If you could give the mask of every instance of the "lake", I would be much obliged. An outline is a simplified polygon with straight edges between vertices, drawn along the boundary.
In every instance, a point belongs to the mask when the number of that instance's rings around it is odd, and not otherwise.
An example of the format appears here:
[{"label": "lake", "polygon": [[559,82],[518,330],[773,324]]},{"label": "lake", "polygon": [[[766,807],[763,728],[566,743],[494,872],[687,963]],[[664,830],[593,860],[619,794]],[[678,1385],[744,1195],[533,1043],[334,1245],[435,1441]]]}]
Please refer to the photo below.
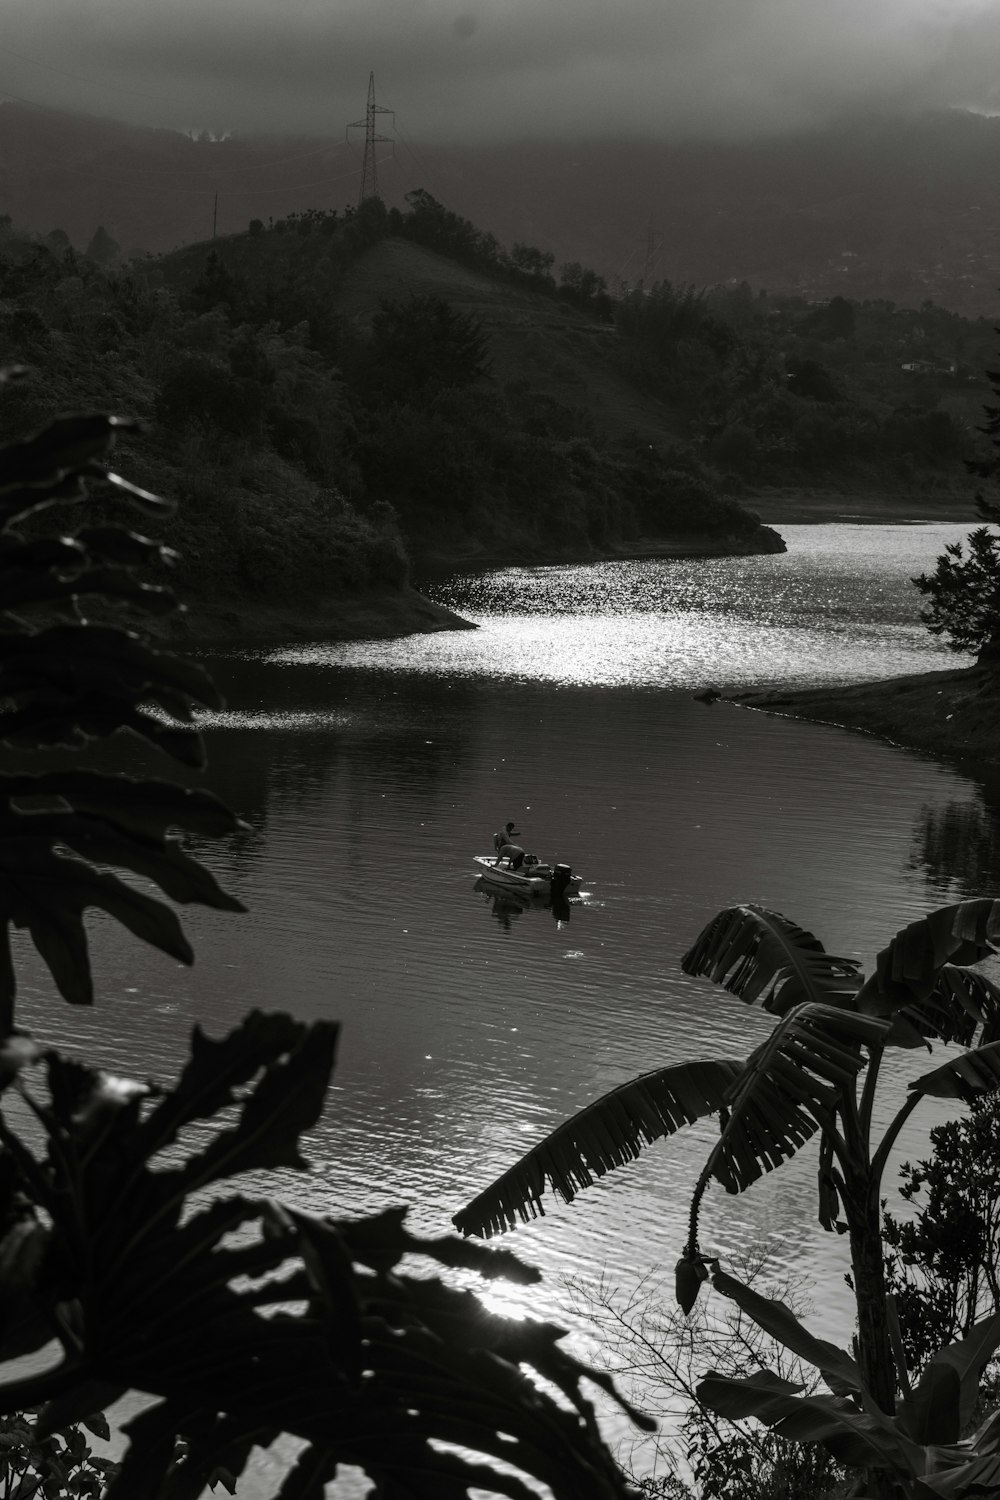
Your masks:
[{"label": "lake", "polygon": [[[758,558],[629,561],[494,572],[435,581],[432,592],[480,628],[380,642],[311,643],[209,658],[229,706],[206,720],[211,783],[248,822],[248,833],[200,851],[251,914],[184,913],[199,958],[191,971],[141,948],[108,922],[94,921],[99,1006],[90,1014],[61,1006],[31,955],[24,953],[20,1023],[119,1070],[172,1074],[194,1021],[218,1036],[253,1005],[343,1022],[338,1069],[325,1118],[308,1143],[311,1175],[283,1174],[280,1189],[307,1209],[344,1215],[408,1201],[418,1230],[443,1233],[454,1211],[563,1118],[633,1074],[693,1056],[744,1056],[768,1028],[754,1010],[680,971],[679,957],[719,908],[749,900],[775,908],[817,933],[829,950],[869,962],[898,927],[937,905],[997,888],[1000,785],[984,771],[951,768],[860,735],[693,699],[695,690],[862,680],[956,664],[917,620],[921,599],[908,581],[967,526],[783,526],[788,553]],[[714,1127],[705,1121],[588,1190],[571,1207],[547,1197],[548,1214],[503,1242],[546,1272],[542,1288],[494,1293],[490,1305],[566,1317],[565,1275],[629,1286],[671,1270],[683,1244],[688,1196]],[[731,1249],[769,1238],[778,1269],[808,1270],[816,1303],[814,1329],[845,1339],[844,1245],[814,1222],[815,1157],[808,1147],[795,1163],[734,1199],[709,1193],[703,1244]],[[476,886],[471,859],[507,819],[516,819],[526,849],[572,864],[586,892],[562,922],[545,910],[516,911]],[[891,1069],[897,1100],[919,1061],[903,1053]],[[921,1150],[930,1120],[918,1116],[896,1157]]]}]

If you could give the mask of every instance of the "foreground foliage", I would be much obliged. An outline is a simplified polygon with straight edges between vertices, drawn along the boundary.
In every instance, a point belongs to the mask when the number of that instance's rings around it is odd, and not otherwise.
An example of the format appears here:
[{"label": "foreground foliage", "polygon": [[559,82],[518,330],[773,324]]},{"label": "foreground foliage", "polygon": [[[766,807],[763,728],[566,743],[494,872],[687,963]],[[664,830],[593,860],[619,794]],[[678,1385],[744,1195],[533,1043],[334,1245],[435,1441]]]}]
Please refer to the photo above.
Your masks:
[{"label": "foreground foliage", "polygon": [[[899,1219],[887,1212],[882,1221],[887,1251],[887,1279],[896,1303],[909,1369],[918,1371],[940,1346],[968,1336],[978,1321],[1000,1306],[1000,1154],[996,1148],[1000,1126],[1000,1093],[995,1092],[972,1101],[969,1116],[934,1127],[930,1133],[930,1158],[901,1166],[901,1194],[916,1210],[910,1217]],[[987,1398],[996,1401],[1000,1388],[995,1361],[987,1371]]]},{"label": "foreground foliage", "polygon": [[943,553],[938,556],[933,574],[921,574],[913,580],[914,586],[931,601],[920,617],[932,634],[945,637],[949,650],[980,654],[1000,629],[1000,534],[983,525],[970,532],[965,542],[947,544]]},{"label": "foreground foliage", "polygon": [[99,1500],[119,1467],[115,1461],[94,1452],[87,1433],[106,1440],[111,1436],[107,1420],[99,1413],[59,1431],[42,1436],[38,1430],[37,1413],[18,1412],[0,1419],[0,1491],[4,1500],[30,1500],[35,1494],[47,1500],[60,1500],[67,1495]]},{"label": "foreground foliage", "polygon": [[[657,1069],[615,1089],[553,1132],[454,1217],[465,1234],[493,1234],[540,1210],[547,1180],[567,1201],[596,1178],[634,1158],[643,1147],[708,1114],[719,1114],[720,1134],[700,1173],[691,1199],[689,1239],[677,1267],[677,1302],[690,1312],[706,1282],[821,1376],[831,1394],[812,1394],[771,1368],[738,1379],[710,1372],[697,1388],[698,1398],[726,1419],[754,1417],[784,1437],[823,1444],[839,1462],[869,1471],[869,1494],[915,1497],[993,1494],[1000,1485],[1000,1413],[967,1436],[978,1399],[980,1374],[1000,1343],[1000,1312],[974,1323],[967,1336],[933,1353],[919,1373],[910,1370],[885,1277],[879,1207],[884,1167],[904,1122],[924,1098],[939,1097],[971,1104],[1000,1085],[1000,987],[974,966],[998,951],[1000,902],[981,898],[946,907],[902,929],[879,954],[874,972],[865,979],[856,961],[827,954],[816,937],[780,914],[750,904],[725,910],[709,923],[681,961],[686,973],[705,976],[777,1018],[772,1035],[746,1059],[714,1058]],[[848,1234],[858,1329],[852,1354],[812,1335],[785,1304],[762,1296],[730,1273],[699,1244],[699,1208],[712,1181],[737,1194],[792,1157],[815,1135],[819,1145],[819,1219],[825,1228]],[[965,1048],[911,1081],[906,1101],[877,1141],[872,1128],[881,1064],[887,1048],[930,1048],[935,1041]]]},{"label": "foreground foliage", "polygon": [[[453,1273],[537,1280],[537,1272],[449,1236],[428,1240],[409,1233],[404,1208],[357,1220],[310,1215],[270,1195],[266,1177],[242,1192],[244,1174],[307,1169],[301,1138],[320,1118],[334,1066],[338,1025],[253,1012],[228,1036],[213,1040],[196,1027],[179,1078],[172,1084],[114,1076],[33,1038],[19,1023],[12,927],[27,933],[67,1002],[89,1005],[94,999],[84,914],[95,907],[182,963],[194,956],[170,902],[243,910],[169,830],[219,838],[239,826],[233,814],[206,792],[79,767],[71,754],[124,729],[188,767],[204,761],[193,706],[219,701],[208,677],[112,619],[122,605],[140,614],[175,607],[169,588],[140,581],[145,564],[172,562],[157,544],[117,524],[83,525],[70,537],[44,524],[51,508],[87,505],[85,479],[150,511],[163,507],[109,470],[118,422],[89,415],[66,419],[0,455],[0,740],[19,754],[58,751],[57,769],[28,774],[14,766],[0,773],[0,1095],[0,1409],[13,1433],[16,1412],[41,1409],[32,1441],[43,1444],[132,1390],[157,1399],[126,1427],[128,1445],[108,1500],[193,1500],[214,1480],[233,1487],[255,1445],[291,1433],[303,1446],[281,1491],[283,1500],[317,1500],[342,1463],[362,1467],[387,1500],[466,1497],[471,1487],[527,1500],[538,1480],[564,1500],[621,1500],[627,1489],[601,1440],[583,1377],[612,1388],[562,1349],[559,1328],[492,1317]],[[42,1366],[28,1376],[15,1363],[39,1355]],[[143,890],[115,872],[141,876]]]},{"label": "foreground foliage", "polygon": [[[651,1277],[626,1290],[612,1285],[603,1276],[597,1284],[573,1280],[569,1285],[580,1315],[595,1329],[606,1369],[661,1423],[658,1432],[622,1446],[621,1463],[646,1496],[675,1500],[794,1500],[837,1500],[847,1492],[846,1473],[826,1451],[815,1445],[798,1445],[750,1419],[727,1420],[699,1401],[696,1388],[707,1363],[733,1378],[744,1378],[766,1363],[787,1379],[799,1381],[812,1392],[820,1378],[760,1328],[733,1301],[703,1298],[688,1315],[677,1306],[669,1290]],[[739,1253],[736,1260],[739,1277],[758,1292],[785,1299],[798,1315],[805,1302],[805,1277],[774,1272],[763,1245]],[[676,1477],[691,1476],[688,1484]]]}]

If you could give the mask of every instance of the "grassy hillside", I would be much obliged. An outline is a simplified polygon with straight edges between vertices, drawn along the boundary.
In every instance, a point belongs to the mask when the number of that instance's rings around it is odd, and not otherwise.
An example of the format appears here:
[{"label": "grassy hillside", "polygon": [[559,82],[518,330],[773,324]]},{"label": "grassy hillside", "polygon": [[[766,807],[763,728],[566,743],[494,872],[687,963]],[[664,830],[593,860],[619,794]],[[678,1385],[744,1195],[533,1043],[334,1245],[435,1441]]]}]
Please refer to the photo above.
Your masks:
[{"label": "grassy hillside", "polygon": [[610,356],[620,337],[614,322],[537,291],[502,282],[408,240],[388,238],[372,246],[349,268],[337,297],[337,307],[355,328],[368,330],[383,301],[402,302],[415,295],[442,298],[460,312],[477,318],[488,337],[492,383],[504,390],[527,385],[541,413],[551,402],[577,408],[582,426],[588,422],[607,437],[626,438],[633,432],[656,442],[676,436],[671,408],[624,379]]}]

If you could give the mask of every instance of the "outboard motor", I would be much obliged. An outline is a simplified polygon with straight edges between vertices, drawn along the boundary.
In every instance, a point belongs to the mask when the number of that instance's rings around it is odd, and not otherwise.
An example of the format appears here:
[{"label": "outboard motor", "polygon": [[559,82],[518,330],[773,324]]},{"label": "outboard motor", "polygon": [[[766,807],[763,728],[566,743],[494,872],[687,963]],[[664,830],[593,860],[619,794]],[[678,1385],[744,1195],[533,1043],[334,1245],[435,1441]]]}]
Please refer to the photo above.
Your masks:
[{"label": "outboard motor", "polygon": [[570,866],[563,864],[559,864],[554,867],[550,888],[550,908],[554,919],[558,922],[567,922],[570,918],[570,906],[566,894],[568,890],[572,872]]}]

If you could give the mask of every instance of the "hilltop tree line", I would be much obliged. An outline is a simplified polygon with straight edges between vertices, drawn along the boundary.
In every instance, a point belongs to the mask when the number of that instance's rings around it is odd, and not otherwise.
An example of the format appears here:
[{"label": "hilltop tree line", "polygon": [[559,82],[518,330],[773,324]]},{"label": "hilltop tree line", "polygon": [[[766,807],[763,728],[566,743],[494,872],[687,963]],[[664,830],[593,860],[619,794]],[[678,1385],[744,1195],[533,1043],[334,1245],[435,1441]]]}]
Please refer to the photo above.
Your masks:
[{"label": "hilltop tree line", "polygon": [[[701,292],[664,284],[614,300],[597,273],[522,243],[510,249],[418,190],[402,212],[372,200],[342,213],[312,211],[275,222],[254,221],[246,234],[160,259],[116,260],[102,232],[81,256],[58,230],[40,240],[6,229],[0,236],[0,327],[8,353],[34,371],[0,401],[0,436],[21,437],[53,412],[112,400],[147,424],[127,445],[137,479],[180,496],[170,539],[183,546],[188,588],[294,597],[331,588],[402,583],[412,554],[497,552],[528,557],[599,550],[649,537],[698,532],[753,546],[756,523],[740,505],[768,485],[825,484],[887,488],[950,483],[957,457],[968,454],[983,328],[934,307],[912,311],[836,299],[820,307],[754,293],[746,286]],[[547,298],[573,306],[607,329],[607,362],[663,407],[663,436],[608,434],[568,384],[555,395],[532,376],[501,381],[493,368],[489,335],[479,320],[436,297],[418,295],[384,303],[367,327],[345,317],[336,300],[345,275],[365,249],[394,235],[537,295],[541,322]]]}]

